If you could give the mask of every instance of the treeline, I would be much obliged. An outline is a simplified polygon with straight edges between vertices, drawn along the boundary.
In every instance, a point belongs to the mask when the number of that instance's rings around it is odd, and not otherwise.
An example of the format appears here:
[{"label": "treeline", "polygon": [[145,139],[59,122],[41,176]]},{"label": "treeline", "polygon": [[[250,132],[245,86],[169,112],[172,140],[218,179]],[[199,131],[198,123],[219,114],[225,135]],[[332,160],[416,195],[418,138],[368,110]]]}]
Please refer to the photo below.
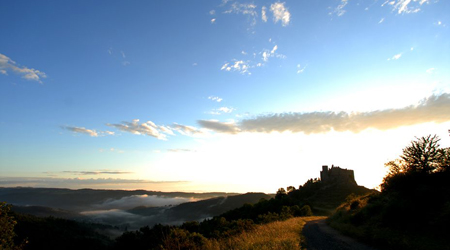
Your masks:
[{"label": "treeline", "polygon": [[[211,242],[210,240],[216,241],[221,240],[235,236],[245,231],[253,230],[257,225],[266,224],[275,221],[283,221],[294,217],[303,216],[311,216],[312,214],[310,206],[302,203],[289,195],[284,188],[280,188],[275,197],[269,200],[261,199],[257,204],[246,204],[239,208],[231,210],[221,215],[200,222],[192,221],[184,223],[180,226],[156,225],[151,228],[147,226],[136,231],[126,232],[115,240],[115,244],[114,249],[209,249]],[[312,180],[307,183],[313,183]]]},{"label": "treeline", "polygon": [[429,136],[419,138],[403,149],[403,153],[397,160],[386,163],[389,173],[384,179],[381,185],[381,193],[374,193],[369,195],[349,197],[346,202],[339,207],[334,215],[329,219],[329,223],[334,227],[352,236],[385,249],[450,249],[450,241],[448,237],[450,220],[450,148],[440,148],[438,136]]}]

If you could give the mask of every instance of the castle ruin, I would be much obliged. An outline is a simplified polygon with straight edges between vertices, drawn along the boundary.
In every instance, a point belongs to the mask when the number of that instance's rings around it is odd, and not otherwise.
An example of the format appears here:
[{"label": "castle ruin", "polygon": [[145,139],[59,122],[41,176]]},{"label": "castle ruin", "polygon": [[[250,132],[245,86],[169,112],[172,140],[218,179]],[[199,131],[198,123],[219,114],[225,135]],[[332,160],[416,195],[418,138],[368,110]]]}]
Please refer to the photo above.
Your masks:
[{"label": "castle ruin", "polygon": [[329,183],[352,184],[357,185],[357,184],[354,177],[354,171],[352,170],[340,168],[340,167],[332,165],[332,167],[328,169],[328,165],[323,165],[320,174],[321,181],[324,183]]}]

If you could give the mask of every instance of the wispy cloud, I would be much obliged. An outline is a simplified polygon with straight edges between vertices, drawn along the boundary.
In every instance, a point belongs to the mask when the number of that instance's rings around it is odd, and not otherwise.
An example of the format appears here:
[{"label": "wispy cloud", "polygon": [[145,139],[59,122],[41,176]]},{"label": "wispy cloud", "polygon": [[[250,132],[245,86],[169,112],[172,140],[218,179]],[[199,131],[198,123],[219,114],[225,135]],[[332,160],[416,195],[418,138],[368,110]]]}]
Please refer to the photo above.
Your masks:
[{"label": "wispy cloud", "polygon": [[210,114],[219,115],[225,113],[232,113],[235,109],[231,107],[221,107],[217,109],[213,109],[210,113]]},{"label": "wispy cloud", "polygon": [[40,83],[42,83],[41,79],[47,77],[45,73],[38,70],[32,68],[28,68],[23,66],[19,66],[16,62],[12,60],[8,57],[6,55],[0,54],[0,73],[6,75],[8,75],[8,71],[22,76],[22,78],[29,80],[36,81]]},{"label": "wispy cloud", "polygon": [[[334,9],[333,13],[337,15],[338,17],[343,16],[346,12],[345,8],[348,3],[348,0],[341,0],[340,4]],[[331,12],[330,14],[332,14]]]},{"label": "wispy cloud", "polygon": [[207,129],[222,133],[235,134],[239,132],[241,130],[235,125],[237,124],[233,123],[220,122],[216,120],[198,120],[199,125]]},{"label": "wispy cloud", "polygon": [[434,73],[435,69],[436,68],[430,68],[426,70],[426,73],[430,73],[428,74]]},{"label": "wispy cloud", "polygon": [[[99,135],[99,133],[95,130],[87,129],[83,127],[78,127],[66,126],[62,126],[62,128],[73,132],[76,133],[86,134],[92,137],[98,137]],[[109,132],[111,131],[106,131]]]},{"label": "wispy cloud", "polygon": [[250,69],[261,67],[267,63],[270,58],[275,58],[284,59],[287,57],[283,54],[275,52],[278,50],[278,45],[274,45],[273,49],[264,49],[258,53],[253,53],[253,55],[248,55],[248,53],[244,51],[240,53],[247,58],[253,56],[253,59],[258,55],[261,55],[260,59],[256,58],[256,60],[249,60],[251,59],[245,60],[239,60],[233,59],[232,62],[226,62],[223,66],[222,64],[221,70],[230,72],[234,71],[246,75],[251,75]]},{"label": "wispy cloud", "polygon": [[212,20],[211,18],[211,24],[214,24],[216,20],[214,17]]},{"label": "wispy cloud", "polygon": [[273,14],[273,18],[275,23],[276,23],[281,20],[282,26],[287,26],[290,22],[290,13],[286,7],[285,8],[285,3],[282,3],[278,2],[271,5],[270,10]]},{"label": "wispy cloud", "polygon": [[381,18],[379,22],[378,23],[380,24],[384,22],[385,18]]},{"label": "wispy cloud", "polygon": [[98,151],[103,152],[113,152],[118,153],[120,154],[125,152],[125,151],[115,148],[112,148],[108,149],[101,149]]},{"label": "wispy cloud", "polygon": [[228,71],[236,71],[242,74],[252,75],[250,74],[252,73],[248,70],[250,69],[249,61],[238,60],[234,59],[232,63],[226,62],[221,68],[221,70]]},{"label": "wispy cloud", "polygon": [[132,174],[135,172],[123,171],[105,170],[84,171],[75,171],[71,170],[73,171],[62,171],[62,173],[64,173],[76,175],[99,175],[104,174],[117,175],[128,174]]},{"label": "wispy cloud", "polygon": [[264,5],[261,9],[261,18],[263,22],[267,22],[268,18],[267,17],[267,13],[266,15],[267,11],[267,9]]},{"label": "wispy cloud", "polygon": [[120,124],[105,124],[108,126],[113,127],[122,131],[123,131],[138,135],[145,135],[149,136],[154,137],[161,140],[167,140],[167,138],[166,134],[172,134],[173,136],[173,133],[169,127],[161,126],[159,126],[154,123],[150,121],[145,122],[143,123],[139,123],[139,119],[135,119],[130,122],[125,121]]},{"label": "wispy cloud", "polygon": [[388,60],[397,60],[401,58],[402,54],[403,53],[398,53],[400,54],[397,54],[393,56],[392,57],[387,59]]},{"label": "wispy cloud", "polygon": [[178,149],[169,149],[166,151],[174,153],[187,152],[195,152],[195,150],[187,149],[180,148]]},{"label": "wispy cloud", "polygon": [[380,6],[383,6],[387,4],[392,6],[393,10],[394,11],[395,11],[399,14],[403,14],[416,13],[420,11],[421,9],[420,7],[424,4],[431,4],[430,0],[394,0],[390,1],[387,1]]},{"label": "wispy cloud", "polygon": [[223,100],[223,99],[217,96],[209,96],[208,99],[213,101],[220,102]]},{"label": "wispy cloud", "polygon": [[300,64],[298,64],[297,67],[297,74],[299,74],[303,73],[307,66],[306,64],[304,67],[303,66],[302,68]]},{"label": "wispy cloud", "polygon": [[254,4],[243,4],[236,2],[234,2],[230,7],[230,8],[222,13],[227,14],[239,14],[248,15],[251,21],[251,25],[253,26],[256,25],[256,19],[258,15],[256,9],[256,5]]},{"label": "wispy cloud", "polygon": [[208,133],[207,132],[201,129],[191,126],[174,123],[170,128],[178,132],[183,135],[192,136],[204,135]]},{"label": "wispy cloud", "polygon": [[317,133],[325,133],[333,130],[338,132],[349,131],[357,133],[366,129],[371,128],[382,130],[394,129],[402,126],[406,126],[430,122],[440,123],[450,121],[450,93],[438,95],[433,95],[423,100],[417,105],[413,105],[399,109],[390,109],[367,112],[358,112],[354,113],[340,112],[321,112],[299,113],[277,113],[258,116],[254,118],[241,120],[239,123],[231,123],[221,122],[214,120],[207,121],[203,120],[197,122],[203,127],[221,133],[235,134],[241,132],[257,132],[264,133],[289,131],[294,132],[302,132],[306,134]]}]

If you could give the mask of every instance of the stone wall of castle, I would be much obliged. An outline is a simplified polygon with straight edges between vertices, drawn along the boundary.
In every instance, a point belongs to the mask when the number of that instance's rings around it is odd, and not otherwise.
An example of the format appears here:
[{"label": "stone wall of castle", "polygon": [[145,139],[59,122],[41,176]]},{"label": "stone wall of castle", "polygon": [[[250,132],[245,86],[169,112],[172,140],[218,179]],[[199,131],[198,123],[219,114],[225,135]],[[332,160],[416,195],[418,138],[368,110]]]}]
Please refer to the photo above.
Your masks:
[{"label": "stone wall of castle", "polygon": [[329,169],[327,165],[323,165],[325,166],[322,166],[322,170],[320,173],[321,180],[325,183],[341,183],[356,184],[356,182],[354,176],[354,171],[352,170],[340,168],[340,167],[332,165],[331,169],[330,167]]}]

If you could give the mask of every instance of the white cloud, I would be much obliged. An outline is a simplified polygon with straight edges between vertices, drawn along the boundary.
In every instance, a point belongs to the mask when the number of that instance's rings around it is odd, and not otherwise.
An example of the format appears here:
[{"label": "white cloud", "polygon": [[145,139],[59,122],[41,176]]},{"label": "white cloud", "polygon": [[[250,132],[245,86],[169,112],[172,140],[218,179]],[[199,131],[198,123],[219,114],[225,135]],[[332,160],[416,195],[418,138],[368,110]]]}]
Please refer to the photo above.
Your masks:
[{"label": "white cloud", "polygon": [[217,96],[209,96],[208,99],[213,101],[220,102],[223,100],[223,99]]},{"label": "white cloud", "polygon": [[257,13],[256,9],[256,5],[252,4],[241,4],[237,2],[236,2],[231,5],[231,8],[223,12],[225,14],[240,14],[247,15],[250,17],[252,26],[256,25],[256,18],[258,14]]},{"label": "white cloud", "polygon": [[133,122],[122,122],[122,124],[105,124],[108,126],[113,127],[122,131],[123,131],[138,135],[145,135],[149,136],[154,137],[161,140],[167,140],[166,135],[167,134],[171,134],[170,128],[169,128],[162,126],[158,126],[154,123],[150,121],[145,122],[143,123],[139,123],[139,119],[135,119],[131,121]]},{"label": "white cloud", "polygon": [[302,68],[300,64],[298,64],[297,67],[297,74],[299,74],[303,73],[307,66],[306,64],[303,68]]},{"label": "white cloud", "polygon": [[390,58],[387,59],[389,60],[396,60],[400,59],[400,58],[402,55],[402,53],[398,53],[400,54],[397,54]]},{"label": "white cloud", "polygon": [[283,58],[287,57],[285,55],[277,53],[276,52],[279,46],[275,45],[272,50],[269,51],[268,49],[263,50],[262,53],[262,59],[265,63],[266,62],[272,57]]},{"label": "white cloud", "polygon": [[[426,3],[427,4],[431,3],[430,2],[429,0],[394,0],[390,2],[387,3],[392,6],[393,10],[393,11],[397,11],[398,14],[409,13],[416,13],[420,11],[420,6],[421,6]],[[388,2],[386,2],[381,6],[383,6]]]},{"label": "white cloud", "polygon": [[213,109],[210,113],[210,114],[219,115],[225,113],[231,113],[236,110],[235,109],[231,107],[221,107],[217,109]]},{"label": "white cloud", "polygon": [[332,131],[342,132],[347,131],[358,133],[366,129],[371,128],[382,130],[387,130],[397,128],[403,126],[408,126],[430,122],[441,123],[450,121],[450,93],[446,93],[439,95],[433,95],[424,99],[417,105],[413,105],[397,109],[389,109],[366,112],[347,113],[343,111],[339,112],[321,112],[299,113],[277,113],[258,116],[254,118],[246,119],[241,120],[238,124],[221,122],[214,120],[206,121],[200,119],[199,124],[203,127],[221,133],[235,134],[241,132],[255,132],[266,133],[290,131],[295,133],[300,132],[307,134],[326,133]]},{"label": "white cloud", "polygon": [[378,23],[380,24],[384,22],[385,18],[381,18],[381,19]]},{"label": "white cloud", "polygon": [[2,54],[0,54],[0,68],[1,74],[8,75],[8,71],[10,71],[14,73],[22,76],[22,78],[29,80],[36,81],[40,83],[42,83],[41,78],[45,78],[47,77],[45,73],[38,70],[32,68],[22,67],[18,66],[17,63],[12,60],[8,57]]},{"label": "white cloud", "polygon": [[216,20],[214,17],[212,20],[211,18],[211,24],[214,24]]},{"label": "white cloud", "polygon": [[174,123],[170,128],[178,132],[183,135],[190,136],[199,136],[208,134],[204,130],[196,128],[197,127],[190,126]]},{"label": "white cloud", "polygon": [[214,10],[213,10],[209,11],[210,16],[211,15],[213,15],[217,12]]},{"label": "white cloud", "polygon": [[[256,57],[258,54],[261,55],[261,59],[262,61],[240,60],[233,59],[233,61],[231,62],[226,62],[223,66],[222,64],[221,70],[228,71],[236,71],[242,74],[252,75],[251,74],[250,69],[257,67],[260,67],[264,65],[263,63],[268,63],[269,59],[273,57],[282,59],[286,58],[286,56],[282,54],[275,52],[278,50],[278,46],[276,44],[271,50],[269,49],[264,49],[260,52],[257,54],[258,53],[253,53],[253,57]],[[240,53],[245,56],[249,53],[247,53],[243,51]]]},{"label": "white cloud", "polygon": [[277,49],[279,48],[277,47],[279,46],[275,45],[272,50],[271,53],[272,54],[274,54]]},{"label": "white cloud", "polygon": [[87,129],[83,127],[78,127],[66,126],[62,126],[63,129],[69,130],[75,133],[78,133],[90,135],[92,137],[98,137],[99,133],[95,130]]},{"label": "white cloud", "polygon": [[126,56],[124,52],[122,51],[121,50],[121,54],[123,58],[126,58]]},{"label": "white cloud", "polygon": [[286,26],[289,24],[290,20],[290,13],[286,7],[283,5],[286,3],[282,3],[278,2],[271,5],[270,10],[273,13],[274,17],[274,22],[276,23],[281,20],[282,26]]},{"label": "white cloud", "polygon": [[233,60],[233,63],[225,63],[221,68],[221,70],[230,71],[236,71],[242,74],[246,74],[250,75],[252,73],[248,70],[250,69],[249,61],[237,60]]},{"label": "white cloud", "polygon": [[187,152],[195,152],[195,150],[180,148],[176,148],[178,149],[169,149],[166,151],[174,153]]},{"label": "white cloud", "polygon": [[261,17],[263,22],[267,22],[268,19],[266,13],[266,8],[264,5],[261,10]]},{"label": "white cloud", "polygon": [[427,69],[426,72],[427,73],[432,74],[430,73],[434,73],[435,69],[436,68],[429,68],[431,69]]},{"label": "white cloud", "polygon": [[340,17],[341,16],[345,14],[346,12],[346,10],[344,9],[347,4],[348,4],[348,0],[341,0],[340,4],[335,8],[334,13],[338,16]]}]

